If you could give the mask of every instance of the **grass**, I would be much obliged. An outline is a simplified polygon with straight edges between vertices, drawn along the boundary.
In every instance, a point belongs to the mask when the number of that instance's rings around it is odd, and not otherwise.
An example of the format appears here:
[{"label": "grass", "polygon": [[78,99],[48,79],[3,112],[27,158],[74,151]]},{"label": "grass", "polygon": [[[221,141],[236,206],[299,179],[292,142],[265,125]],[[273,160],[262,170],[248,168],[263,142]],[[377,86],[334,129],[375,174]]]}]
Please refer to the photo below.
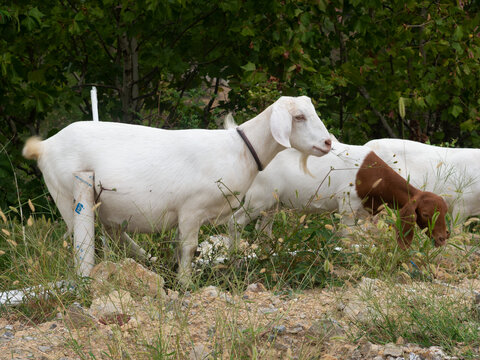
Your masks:
[{"label": "grass", "polygon": [[[188,357],[199,340],[197,330],[202,329],[202,336],[207,336],[210,347],[206,351],[212,359],[267,359],[282,351],[285,356],[289,352],[301,359],[319,357],[325,347],[310,346],[307,337],[281,351],[282,336],[272,336],[272,328],[297,315],[298,310],[293,304],[281,314],[261,314],[255,308],[257,299],[242,299],[246,286],[258,281],[271,291],[269,296],[293,301],[304,294],[321,289],[329,293],[358,298],[370,311],[368,318],[342,320],[349,329],[348,341],[352,343],[362,337],[380,345],[402,339],[427,347],[435,344],[451,354],[468,358],[478,355],[480,319],[477,309],[465,293],[450,291],[448,284],[457,286],[480,275],[478,223],[475,219],[468,224],[468,233],[456,231],[445,248],[435,248],[422,232],[416,232],[411,250],[401,251],[395,243],[395,215],[384,213],[374,222],[361,222],[356,226],[348,229],[339,223],[339,215],[306,215],[283,210],[274,215],[272,236],[256,231],[254,225],[249,225],[242,234],[245,245],[221,264],[197,266],[194,275],[194,289],[192,293],[180,291],[175,280],[175,230],[161,235],[136,234],[134,238],[160,260],[149,268],[164,277],[167,288],[179,291],[179,300],[138,299],[133,316],[144,325],[127,330],[121,325],[112,324],[94,329],[70,329],[64,345],[82,359],[106,358],[117,359],[179,359]],[[22,223],[12,210],[0,224],[0,291],[42,284],[47,290],[31,296],[21,306],[0,308],[1,317],[37,324],[51,320],[75,301],[88,308],[92,300],[88,283],[78,278],[74,270],[70,240],[64,237],[65,227],[62,221],[54,222],[32,210],[32,217]],[[233,298],[231,303],[198,295],[203,287],[213,285]],[[111,250],[99,252],[97,261],[109,260],[115,262],[125,258],[125,250],[111,245]],[[210,236],[227,233],[225,227],[205,226],[201,228],[200,241],[206,241]],[[357,286],[366,276],[382,283],[382,290],[373,291]],[[65,292],[50,285],[61,280],[68,280],[77,283],[75,292]],[[209,328],[198,322],[205,315]],[[103,345],[101,351],[92,351],[99,342]],[[97,226],[96,233],[102,234],[101,226]]]},{"label": "grass", "polygon": [[392,283],[384,283],[385,287],[381,293],[373,293],[368,289],[364,289],[360,295],[371,311],[367,321],[356,321],[355,324],[360,332],[364,334],[369,340],[375,343],[382,343],[395,342],[402,337],[406,342],[418,344],[425,347],[439,346],[451,353],[460,354],[464,357],[473,356],[473,350],[480,346],[480,318],[477,310],[473,305],[470,297],[455,291],[449,291],[442,286],[430,286],[426,287],[422,284],[412,283],[401,287]]}]

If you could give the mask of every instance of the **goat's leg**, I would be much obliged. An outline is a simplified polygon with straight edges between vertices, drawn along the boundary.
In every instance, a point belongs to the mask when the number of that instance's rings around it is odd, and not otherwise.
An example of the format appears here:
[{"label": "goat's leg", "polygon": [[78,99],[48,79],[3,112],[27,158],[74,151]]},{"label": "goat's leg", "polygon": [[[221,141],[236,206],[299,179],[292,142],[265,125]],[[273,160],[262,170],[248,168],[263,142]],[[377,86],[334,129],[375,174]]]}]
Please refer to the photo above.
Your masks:
[{"label": "goat's leg", "polygon": [[64,221],[67,227],[67,232],[63,236],[64,240],[72,239],[73,229],[73,220],[74,216],[73,202],[74,201],[73,196],[67,196],[61,193],[57,193],[55,197],[54,196],[54,201],[57,206]]},{"label": "goat's leg", "polygon": [[247,209],[243,206],[234,213],[230,219],[228,224],[229,232],[229,244],[227,244],[228,248],[231,250],[238,248],[238,244],[240,239],[241,232],[246,225],[250,222],[258,218],[260,214],[261,209],[254,208],[253,210]]},{"label": "goat's leg", "polygon": [[351,235],[353,226],[355,226],[359,213],[355,210],[358,209],[362,206],[360,201],[352,201],[341,198],[337,199],[338,212],[341,216],[340,224],[344,225],[339,231],[339,236],[346,236]]},{"label": "goat's leg", "polygon": [[255,228],[257,232],[262,232],[266,233],[271,239],[273,236],[273,230],[274,216],[267,212],[266,214],[262,214],[258,220],[257,220]]},{"label": "goat's leg", "polygon": [[179,216],[179,241],[177,251],[177,259],[179,267],[177,276],[179,282],[182,286],[187,287],[191,284],[191,277],[192,261],[198,245],[198,233],[200,228],[200,224],[197,218],[192,215],[188,214],[185,216]]},{"label": "goat's leg", "polygon": [[115,239],[119,239],[121,244],[126,247],[128,256],[134,257],[136,260],[145,261],[150,261],[154,262],[157,258],[152,256],[148,253],[140,246],[126,233],[122,231],[118,228],[108,227],[106,225],[106,229],[110,236]]}]

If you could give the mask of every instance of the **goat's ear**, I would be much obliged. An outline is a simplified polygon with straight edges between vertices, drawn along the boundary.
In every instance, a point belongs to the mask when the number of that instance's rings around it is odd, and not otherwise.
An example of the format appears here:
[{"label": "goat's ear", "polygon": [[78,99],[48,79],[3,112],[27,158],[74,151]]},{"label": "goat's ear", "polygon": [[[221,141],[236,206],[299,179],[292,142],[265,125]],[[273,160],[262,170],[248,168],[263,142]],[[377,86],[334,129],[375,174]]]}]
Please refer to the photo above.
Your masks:
[{"label": "goat's ear", "polygon": [[400,219],[400,229],[397,229],[397,241],[400,247],[405,250],[405,249],[409,248],[412,242],[414,233],[414,227],[416,223],[417,215],[416,216],[417,200],[412,198],[404,207],[400,209],[399,213]]},{"label": "goat's ear", "polygon": [[291,148],[290,140],[289,140],[292,128],[292,118],[287,108],[282,104],[280,105],[278,101],[272,105],[272,111],[270,119],[270,127],[271,133],[275,140],[281,145],[287,148]]}]

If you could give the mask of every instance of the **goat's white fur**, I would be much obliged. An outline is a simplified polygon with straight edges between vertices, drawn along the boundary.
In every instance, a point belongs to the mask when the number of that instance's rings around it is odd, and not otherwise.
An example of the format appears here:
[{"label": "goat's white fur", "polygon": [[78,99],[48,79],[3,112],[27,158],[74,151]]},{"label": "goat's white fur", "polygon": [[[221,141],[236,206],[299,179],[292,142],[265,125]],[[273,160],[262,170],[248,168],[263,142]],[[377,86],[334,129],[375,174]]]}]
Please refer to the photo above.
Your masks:
[{"label": "goat's white fur", "polygon": [[232,238],[236,242],[235,225],[244,226],[258,217],[263,211],[271,209],[279,202],[287,207],[312,213],[339,212],[344,214],[342,221],[348,225],[353,225],[356,217],[362,217],[368,214],[364,209],[355,189],[355,183],[356,175],[365,158],[372,150],[364,146],[347,145],[339,142],[332,136],[333,141],[330,153],[321,158],[309,157],[308,166],[312,176],[306,175],[298,164],[303,154],[293,149],[288,149],[278,154],[263,172],[259,173],[246,193],[244,205],[236,211],[229,221],[229,231]]},{"label": "goat's white fur", "polygon": [[[257,165],[242,139],[234,129],[224,130],[165,130],[135,125],[103,122],[77,122],[68,126],[51,138],[41,141],[37,137],[27,141],[23,154],[29,158],[36,158],[48,188],[58,207],[70,231],[73,227],[73,172],[83,170],[93,170],[95,174],[95,190],[102,204],[99,208],[99,219],[111,231],[157,232],[178,225],[179,229],[178,259],[179,263],[179,279],[183,284],[190,281],[191,263],[198,241],[198,229],[203,223],[216,220],[231,213],[231,207],[236,207],[258,173]],[[308,97],[296,97],[282,97],[256,117],[240,125],[265,167],[281,151],[290,146],[310,155],[321,156],[330,150],[330,136]],[[121,237],[134,247],[138,246],[124,233]],[[294,119],[300,115],[304,116],[303,122]]]},{"label": "goat's white fur", "polygon": [[414,186],[422,190],[436,193],[443,197],[447,203],[453,219],[461,222],[469,216],[480,214],[480,149],[464,148],[448,148],[429,145],[413,141],[407,140],[385,138],[368,141],[365,145],[371,149],[390,166]]}]

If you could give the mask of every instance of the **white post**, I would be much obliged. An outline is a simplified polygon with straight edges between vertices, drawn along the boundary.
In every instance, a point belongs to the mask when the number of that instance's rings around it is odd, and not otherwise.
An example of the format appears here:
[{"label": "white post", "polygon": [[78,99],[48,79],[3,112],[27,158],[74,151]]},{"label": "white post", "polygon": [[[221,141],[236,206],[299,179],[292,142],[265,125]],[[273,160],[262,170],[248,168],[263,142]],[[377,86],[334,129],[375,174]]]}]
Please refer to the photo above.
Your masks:
[{"label": "white post", "polygon": [[97,92],[96,87],[92,87],[91,93],[91,97],[92,111],[93,121],[99,121],[98,113],[98,109]]},{"label": "white post", "polygon": [[74,219],[73,223],[74,237],[75,265],[80,276],[89,276],[90,272],[94,265],[94,221],[95,215],[92,209],[94,205],[94,175],[93,171],[81,171],[73,173],[74,179],[73,196],[74,194],[74,204],[73,211]]}]

